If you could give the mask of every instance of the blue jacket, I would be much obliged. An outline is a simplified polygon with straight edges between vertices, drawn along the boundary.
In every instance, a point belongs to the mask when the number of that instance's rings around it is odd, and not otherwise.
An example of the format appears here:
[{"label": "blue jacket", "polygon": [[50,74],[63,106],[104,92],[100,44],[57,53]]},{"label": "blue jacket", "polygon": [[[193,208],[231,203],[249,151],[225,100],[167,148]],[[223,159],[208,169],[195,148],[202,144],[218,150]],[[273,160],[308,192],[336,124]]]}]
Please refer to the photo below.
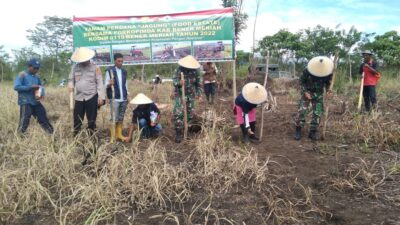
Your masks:
[{"label": "blue jacket", "polygon": [[244,113],[246,114],[250,112],[252,109],[257,107],[257,105],[255,104],[250,103],[247,101],[245,99],[242,94],[241,92],[236,98],[235,100],[235,104],[241,107],[243,112]]},{"label": "blue jacket", "polygon": [[38,105],[39,103],[36,99],[34,94],[34,90],[32,89],[32,85],[41,85],[41,83],[40,78],[35,75],[29,73],[29,72],[25,71],[23,72],[22,72],[18,75],[17,76],[14,82],[14,88],[18,93],[18,105],[30,104],[31,105]]}]

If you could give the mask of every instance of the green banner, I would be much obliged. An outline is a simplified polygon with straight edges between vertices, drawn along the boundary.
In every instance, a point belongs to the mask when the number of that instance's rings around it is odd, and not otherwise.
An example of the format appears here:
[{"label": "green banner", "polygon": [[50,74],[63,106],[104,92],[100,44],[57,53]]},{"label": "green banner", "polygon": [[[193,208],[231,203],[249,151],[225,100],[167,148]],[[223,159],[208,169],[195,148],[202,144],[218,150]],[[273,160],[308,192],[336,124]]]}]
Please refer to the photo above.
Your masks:
[{"label": "green banner", "polygon": [[94,61],[100,65],[108,65],[113,64],[112,60],[112,55],[116,53],[123,54],[125,64],[171,63],[179,60],[187,55],[192,55],[200,61],[221,61],[232,60],[234,55],[234,41],[233,8],[224,8],[224,9],[201,11],[175,14],[148,16],[142,16],[74,18],[73,25],[74,48],[84,46],[95,50],[96,54]]}]

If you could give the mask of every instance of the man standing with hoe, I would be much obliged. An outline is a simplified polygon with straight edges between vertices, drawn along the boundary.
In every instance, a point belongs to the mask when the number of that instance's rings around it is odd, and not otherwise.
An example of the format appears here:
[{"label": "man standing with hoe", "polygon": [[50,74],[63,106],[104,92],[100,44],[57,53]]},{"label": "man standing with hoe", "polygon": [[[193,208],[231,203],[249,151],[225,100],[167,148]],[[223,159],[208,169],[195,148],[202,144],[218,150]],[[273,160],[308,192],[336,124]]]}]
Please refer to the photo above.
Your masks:
[{"label": "man standing with hoe", "polygon": [[122,132],[124,116],[127,106],[127,98],[128,94],[127,89],[127,84],[126,80],[127,76],[127,71],[122,67],[123,61],[123,55],[117,52],[114,56],[114,61],[115,65],[107,68],[105,78],[105,84],[107,92],[107,97],[110,103],[111,120],[112,122],[110,129],[111,138],[111,142],[113,142],[117,139],[118,140],[125,141],[127,138],[123,136]]},{"label": "man standing with hoe", "polygon": [[200,79],[198,70],[201,66],[193,56],[189,55],[177,61],[179,66],[173,79],[173,83],[175,88],[174,92],[175,104],[173,112],[174,116],[174,121],[176,133],[175,142],[179,144],[182,140],[182,127],[185,131],[184,136],[185,138],[187,134],[188,124],[192,121],[194,112],[194,101],[196,96],[200,102],[201,100],[202,102],[201,95]]},{"label": "man standing with hoe", "polygon": [[[360,69],[359,71],[362,76],[363,84],[362,83],[363,89],[362,93],[363,95],[365,105],[365,109],[367,112],[371,112],[371,105],[373,109],[375,109],[377,100],[376,97],[376,86],[381,76],[381,75],[377,70],[377,63],[373,60],[372,55],[373,55],[371,51],[367,50],[362,52],[363,59],[363,63],[360,65]],[[361,109],[361,105],[360,104],[359,109],[360,110]]]}]

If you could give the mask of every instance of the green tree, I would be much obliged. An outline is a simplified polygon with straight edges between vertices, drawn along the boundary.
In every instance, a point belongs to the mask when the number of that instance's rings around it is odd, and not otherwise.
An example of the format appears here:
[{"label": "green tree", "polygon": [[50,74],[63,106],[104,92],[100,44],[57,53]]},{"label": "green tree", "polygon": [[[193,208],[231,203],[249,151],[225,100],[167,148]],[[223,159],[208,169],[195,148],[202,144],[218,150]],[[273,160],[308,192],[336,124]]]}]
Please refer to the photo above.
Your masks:
[{"label": "green tree", "polygon": [[[318,25],[313,28],[309,28],[302,30],[297,33],[292,33],[285,29],[280,30],[279,32],[271,36],[264,37],[259,43],[259,49],[264,52],[268,49],[276,53],[279,57],[297,58],[295,59],[305,58],[309,59],[317,55],[333,56],[339,47],[341,57],[345,57],[350,51],[363,45],[363,41],[368,40],[369,35],[358,31],[353,27],[347,31],[345,29],[339,30],[335,30]],[[364,40],[363,37],[367,37]]]},{"label": "green tree", "polygon": [[31,48],[29,48],[25,47],[27,48],[22,48],[19,50],[12,50],[12,54],[13,54],[15,59],[14,61],[15,65],[14,66],[17,72],[21,71],[26,70],[28,60],[32,58],[35,58],[40,59],[40,55]]},{"label": "green tree", "polygon": [[247,52],[242,51],[244,50],[240,50],[238,51],[237,52],[237,58],[236,63],[240,66],[244,65],[249,64],[249,60],[251,55],[251,53]]},{"label": "green tree", "polygon": [[[372,34],[363,33],[358,31],[353,27],[348,30],[343,29],[339,30],[340,24],[334,29],[327,28],[319,25],[313,28],[309,28],[301,30],[297,33],[292,33],[285,29],[280,30],[279,32],[271,36],[264,37],[259,43],[259,50],[265,53],[268,48],[281,62],[297,64],[308,61],[302,59],[309,59],[318,55],[324,55],[332,58],[336,51],[339,50],[339,57],[347,60],[340,60],[343,62],[347,62],[349,66],[349,71],[354,70],[357,66],[350,64],[359,61],[360,58],[357,54],[350,58],[350,52],[356,50],[364,45],[369,41]],[[304,68],[302,66],[295,68]]]},{"label": "green tree", "polygon": [[69,18],[65,18],[54,16],[45,16],[44,21],[36,25],[35,29],[26,31],[30,34],[26,37],[32,42],[34,47],[37,47],[42,50],[43,55],[42,59],[44,67],[40,72],[44,73],[48,76],[47,80],[54,82],[60,78],[65,76],[65,67],[68,67],[67,61],[61,61],[64,60],[63,55],[67,55],[71,53],[72,47],[72,22]]},{"label": "green tree", "polygon": [[34,30],[30,29],[26,31],[30,34],[27,37],[33,44],[35,47],[39,47],[43,52],[44,54],[54,56],[57,60],[60,53],[64,51],[72,51],[72,21],[68,18],[64,18],[55,16],[51,17],[46,15],[43,22],[37,24]]},{"label": "green tree", "polygon": [[379,58],[383,60],[385,64],[389,65],[396,66],[400,65],[400,37],[397,31],[391,31],[387,32],[382,35],[377,35],[374,40],[374,41],[366,45],[365,44],[365,48],[370,48]]},{"label": "green tree", "polygon": [[282,29],[273,35],[264,37],[260,42],[259,40],[259,50],[263,51],[264,56],[267,49],[269,49],[272,53],[277,55],[279,57],[277,58],[281,58],[285,55],[288,56],[294,56],[296,52],[297,51],[301,50],[300,35],[298,34],[294,34],[285,29]]},{"label": "green tree", "polygon": [[[364,34],[363,32],[359,32],[353,25],[348,31],[344,29],[340,30],[336,30],[339,37],[339,46],[340,44],[339,58],[344,59],[343,62],[346,62],[348,69],[349,80],[352,82],[354,73],[357,73],[358,67],[358,62],[359,62],[361,58],[359,54],[353,54],[349,53],[352,51],[356,51],[357,52],[359,48],[363,43],[362,44],[362,39]],[[339,24],[337,28],[340,26]]]},{"label": "green tree", "polygon": [[234,14],[233,12],[234,19],[235,35],[235,39],[236,43],[239,43],[239,38],[240,34],[243,30],[247,28],[247,26],[246,22],[248,18],[248,15],[242,11],[243,0],[222,0],[222,6],[226,8],[229,7],[234,7]]},{"label": "green tree", "polygon": [[315,28],[311,29],[312,28],[305,29],[301,31],[301,39],[304,44],[302,45],[303,49],[303,56],[307,58],[311,58],[318,55],[333,56],[335,52],[340,45],[341,41],[340,31],[334,31],[333,29],[322,27],[321,25],[317,25]]},{"label": "green tree", "polygon": [[9,54],[5,52],[4,47],[3,45],[0,45],[0,68],[1,82],[3,82],[5,78],[8,79],[9,77],[8,75],[12,72],[11,67],[11,63],[10,65],[9,58],[10,58]]}]

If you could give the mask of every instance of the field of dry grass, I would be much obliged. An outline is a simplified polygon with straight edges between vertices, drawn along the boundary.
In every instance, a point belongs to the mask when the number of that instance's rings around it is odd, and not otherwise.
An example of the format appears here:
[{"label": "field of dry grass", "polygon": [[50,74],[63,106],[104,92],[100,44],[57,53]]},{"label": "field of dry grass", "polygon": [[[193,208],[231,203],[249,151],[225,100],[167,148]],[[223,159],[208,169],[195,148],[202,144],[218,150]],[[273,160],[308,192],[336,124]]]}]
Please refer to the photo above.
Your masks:
[{"label": "field of dry grass", "polygon": [[[72,137],[72,115],[68,108],[67,89],[49,87],[43,103],[55,128],[54,135],[46,135],[32,118],[27,135],[21,136],[15,132],[18,124],[19,109],[16,103],[16,94],[11,85],[1,84],[0,91],[1,118],[0,123],[0,223],[10,224],[224,224],[363,224],[345,222],[337,219],[335,212],[322,197],[334,193],[343,197],[346,193],[355,193],[365,199],[373,198],[392,203],[390,207],[400,207],[400,189],[391,181],[399,181],[400,169],[399,153],[400,143],[399,115],[386,108],[369,116],[354,113],[352,104],[341,114],[333,112],[330,118],[328,137],[330,141],[313,144],[286,142],[292,137],[285,137],[286,133],[291,133],[290,112],[285,110],[286,105],[291,106],[295,100],[295,93],[290,86],[278,105],[278,113],[268,116],[276,125],[265,128],[266,140],[258,145],[245,146],[238,143],[230,122],[229,104],[223,102],[218,106],[219,114],[226,115],[225,122],[204,129],[184,143],[178,145],[174,143],[171,131],[171,84],[164,84],[158,91],[159,102],[168,105],[162,112],[162,125],[167,128],[159,139],[139,141],[137,131],[131,144],[110,144],[108,138],[108,107],[103,107],[100,111],[97,122],[99,142],[93,144],[84,132],[76,138]],[[309,158],[326,156],[334,168],[333,172],[322,171],[316,187],[301,178],[296,171],[306,166],[296,164],[298,149],[312,146],[314,154]],[[148,84],[130,83],[131,98],[140,91],[155,98]],[[94,149],[98,150],[90,165],[82,166],[83,152]],[[381,103],[400,104],[389,94],[384,94]],[[351,161],[342,159],[352,152],[362,155],[357,159]],[[132,108],[128,108],[125,119],[125,127],[129,124]],[[349,97],[337,97],[336,101],[351,101]],[[279,130],[283,133],[282,140],[276,139]],[[398,86],[388,88],[388,92],[398,90]],[[295,149],[297,155],[289,155]]]}]

